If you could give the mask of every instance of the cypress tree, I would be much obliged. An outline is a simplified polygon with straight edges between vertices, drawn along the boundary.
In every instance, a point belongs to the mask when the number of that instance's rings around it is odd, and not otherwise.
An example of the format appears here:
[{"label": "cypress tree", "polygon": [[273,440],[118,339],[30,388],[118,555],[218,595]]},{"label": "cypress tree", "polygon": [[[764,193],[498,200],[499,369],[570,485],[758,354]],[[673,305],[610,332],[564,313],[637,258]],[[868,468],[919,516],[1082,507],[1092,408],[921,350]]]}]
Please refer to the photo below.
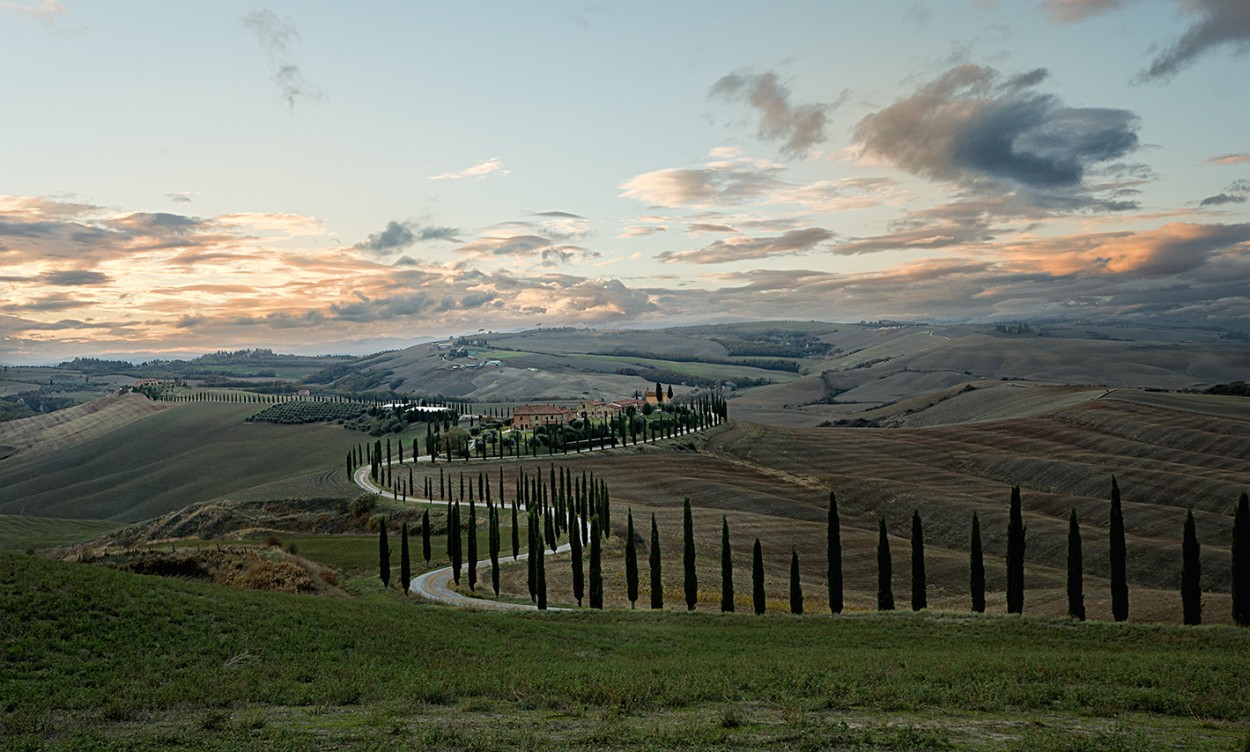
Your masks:
[{"label": "cypress tree", "polygon": [[411,581],[411,564],[409,546],[409,537],[406,521],[402,523],[401,532],[401,582],[403,593],[407,596],[409,584]]},{"label": "cypress tree", "polygon": [[[475,590],[477,579],[477,541],[476,506],[470,492],[469,511],[469,522],[467,532],[468,558],[467,556],[468,582],[470,590]],[[469,488],[472,489],[472,483]]]},{"label": "cypress tree", "polygon": [[599,527],[599,519],[596,514],[591,520],[590,551],[590,575],[589,592],[590,608],[603,609],[603,588],[601,562],[601,537]]},{"label": "cypress tree", "polygon": [[1007,607],[1008,613],[1022,614],[1024,593],[1024,567],[1025,529],[1022,519],[1020,492],[1018,486],[1012,486],[1007,547]]},{"label": "cypress tree", "polygon": [[489,524],[489,554],[491,565],[491,583],[494,594],[498,597],[500,580],[499,565],[499,556],[501,541],[500,536],[499,513],[497,506],[488,506]]},{"label": "cypress tree", "polygon": [[390,560],[389,547],[387,539],[386,520],[383,516],[380,522],[379,529],[379,575],[384,587],[389,587],[390,575]]},{"label": "cypress tree", "polygon": [[429,513],[428,509],[423,511],[421,532],[422,536],[422,546],[424,561],[428,564],[431,559],[431,537]]},{"label": "cypress tree", "polygon": [[1231,546],[1232,562],[1231,580],[1232,612],[1235,624],[1242,626],[1250,626],[1250,494],[1243,492],[1240,497],[1235,514]]},{"label": "cypress tree", "polygon": [[538,610],[547,610],[547,591],[545,573],[545,547],[539,544],[531,553],[531,558],[536,558],[535,569],[537,604]]},{"label": "cypress tree", "polygon": [[792,546],[792,554],[790,568],[790,614],[803,615],[803,595],[800,580],[799,559],[796,548]]},{"label": "cypress tree", "polygon": [[518,506],[515,498],[511,506],[511,539],[512,555],[515,562],[518,558],[519,554],[519,536],[518,513]]},{"label": "cypress tree", "polygon": [[453,568],[454,582],[459,585],[462,566],[461,528],[459,503],[457,502],[452,508],[450,519],[451,523],[448,540]]},{"label": "cypress tree", "polygon": [[760,542],[757,537],[754,542],[753,553],[752,580],[753,587],[752,592],[754,612],[759,615],[764,613],[766,604],[765,599],[764,576],[762,553]]},{"label": "cypress tree", "polygon": [[927,593],[922,522],[917,509],[913,513],[911,532],[912,575],[911,592],[911,607],[913,611],[919,611],[927,608]]},{"label": "cypress tree", "polygon": [[1070,511],[1069,525],[1067,567],[1067,583],[1068,615],[1072,618],[1082,621],[1086,618],[1083,595],[1083,558],[1080,532],[1075,507]]},{"label": "cypress tree", "polygon": [[1113,475],[1112,480],[1110,526],[1110,557],[1112,609],[1114,621],[1119,622],[1127,620],[1129,612],[1128,590],[1126,569],[1127,559],[1123,516],[1118,483]]},{"label": "cypress tree", "polygon": [[1185,625],[1200,625],[1202,620],[1200,550],[1192,510],[1188,510],[1183,532],[1181,584],[1182,588],[1183,620]]},{"label": "cypress tree", "polygon": [[536,557],[535,550],[542,547],[539,538],[536,507],[530,506],[527,512],[527,586],[532,601],[536,600],[537,595],[536,582]]},{"label": "cypress tree", "polygon": [[722,519],[722,541],[721,574],[722,583],[721,592],[721,612],[734,612],[734,593],[732,571],[732,560],[727,519],[723,514]]},{"label": "cypress tree", "polygon": [[572,533],[569,538],[571,557],[573,593],[578,605],[582,605],[584,594],[584,586],[583,551],[580,536]]},{"label": "cypress tree", "polygon": [[661,553],[659,537],[655,514],[651,515],[651,530],[649,554],[650,582],[650,600],[652,609],[663,609],[663,589],[661,575]]},{"label": "cypress tree", "polygon": [[627,597],[631,605],[631,609],[635,607],[638,596],[638,566],[634,524],[632,518],[632,509],[627,512],[626,566]]},{"label": "cypress tree", "polygon": [[972,523],[972,528],[970,548],[970,583],[971,605],[972,611],[976,613],[983,613],[985,609],[985,575],[980,527],[978,515],[974,512]]},{"label": "cypress tree", "polygon": [[889,611],[894,610],[894,601],[892,591],[892,564],[885,518],[881,517],[879,521],[879,536],[877,552],[878,566],[878,585],[877,602],[879,611]]},{"label": "cypress tree", "polygon": [[840,541],[840,522],[835,495],[832,489],[829,494],[829,504],[827,530],[827,576],[829,605],[832,613],[837,614],[843,610],[844,605],[841,542]]},{"label": "cypress tree", "polygon": [[693,525],[691,508],[689,498],[685,496],[683,506],[683,557],[684,579],[684,596],[688,610],[694,610],[697,600],[697,574],[695,568],[695,547],[693,537]]}]

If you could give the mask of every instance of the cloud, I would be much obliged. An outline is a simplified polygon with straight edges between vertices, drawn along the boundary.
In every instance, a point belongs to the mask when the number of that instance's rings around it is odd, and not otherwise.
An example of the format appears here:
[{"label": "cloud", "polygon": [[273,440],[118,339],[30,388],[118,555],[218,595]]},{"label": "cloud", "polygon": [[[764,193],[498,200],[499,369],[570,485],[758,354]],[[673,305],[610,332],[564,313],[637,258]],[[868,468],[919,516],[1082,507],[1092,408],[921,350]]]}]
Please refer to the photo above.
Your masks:
[{"label": "cloud", "polygon": [[578,260],[585,260],[599,257],[600,253],[577,246],[556,244],[551,237],[541,235],[523,234],[519,235],[485,236],[477,238],[457,248],[455,252],[480,260],[491,260],[503,258],[510,258],[524,260],[534,260],[546,267],[559,266]]},{"label": "cloud", "polygon": [[757,111],[760,117],[757,134],[760,139],[771,142],[781,142],[782,153],[791,156],[802,157],[816,144],[824,140],[827,123],[827,113],[832,107],[822,104],[791,104],[789,89],[779,81],[777,75],[772,71],[761,74],[735,73],[724,76],[711,87],[710,97],[745,103]]},{"label": "cloud", "polygon": [[1127,110],[1067,107],[1054,95],[1037,94],[1033,89],[1047,77],[1042,68],[1005,79],[993,69],[969,64],[953,68],[907,97],[861,120],[854,131],[864,153],[880,157],[909,172],[937,180],[986,189],[998,184],[1044,190],[1080,189],[1090,168],[1124,156],[1137,148],[1137,117]]},{"label": "cloud", "polygon": [[400,222],[391,220],[381,232],[369,234],[366,240],[352,247],[367,254],[382,256],[404,250],[419,242],[438,240],[459,242],[459,230],[455,228],[436,226],[423,226],[413,222]]},{"label": "cloud", "polygon": [[1051,20],[1057,23],[1071,23],[1083,20],[1089,17],[1116,9],[1124,5],[1124,0],[1046,0],[1042,4],[1043,10],[1050,16]]},{"label": "cloud", "polygon": [[65,14],[66,10],[59,0],[35,0],[26,2],[10,0],[0,3],[0,11],[14,13],[44,20],[53,20]]},{"label": "cloud", "polygon": [[644,173],[621,184],[622,196],[634,199],[653,206],[680,208],[712,208],[728,204],[739,204],[758,198],[783,185],[776,176],[784,170],[783,166],[775,163],[746,159],[709,162],[700,169],[671,168]]},{"label": "cloud", "polygon": [[108,283],[111,279],[107,274],[86,270],[65,270],[67,271],[48,272],[39,276],[38,281],[44,284],[56,286],[75,286],[96,285]]},{"label": "cloud", "polygon": [[175,203],[191,203],[193,200],[191,192],[173,192],[164,194],[166,198]]},{"label": "cloud", "polygon": [[1250,181],[1240,180],[1232,183],[1222,193],[1205,198],[1200,202],[1199,207],[1215,206],[1233,203],[1245,203],[1250,197]]},{"label": "cloud", "polygon": [[668,231],[668,225],[637,225],[625,228],[621,233],[616,236],[619,239],[637,237],[641,237]]},{"label": "cloud", "polygon": [[493,157],[459,171],[445,173],[428,177],[432,180],[458,180],[470,178],[480,179],[494,173],[507,176],[511,172],[498,157]]},{"label": "cloud", "polygon": [[369,235],[365,241],[353,247],[364,252],[380,255],[384,255],[407,248],[416,242],[416,237],[409,226],[392,220],[387,225],[383,231]]},{"label": "cloud", "polygon": [[585,237],[590,233],[590,226],[586,218],[576,214],[562,211],[548,211],[534,214],[533,216],[538,217],[538,226],[541,234],[558,241],[564,241],[578,239]]},{"label": "cloud", "polygon": [[293,62],[292,47],[300,38],[299,33],[292,21],[280,19],[272,10],[260,9],[248,13],[241,19],[241,25],[255,34],[258,42],[266,54],[271,70],[271,79],[278,88],[281,97],[293,112],[297,103],[303,101],[321,101],[324,97],[322,90],[305,79],[301,69]]},{"label": "cloud", "polygon": [[1207,163],[1221,165],[1232,165],[1250,163],[1250,153],[1235,153],[1231,154],[1218,155],[1205,160]]},{"label": "cloud", "polygon": [[1191,26],[1167,49],[1158,55],[1138,77],[1142,80],[1166,80],[1215,48],[1226,46],[1232,47],[1233,53],[1238,55],[1250,50],[1250,4],[1243,0],[1186,0],[1181,6],[1198,17]]},{"label": "cloud", "polygon": [[667,263],[683,263],[708,264],[759,259],[782,255],[797,255],[809,252],[835,235],[825,228],[812,227],[804,229],[789,231],[780,236],[755,238],[746,236],[716,241],[701,249],[677,252],[663,252],[656,257]]}]

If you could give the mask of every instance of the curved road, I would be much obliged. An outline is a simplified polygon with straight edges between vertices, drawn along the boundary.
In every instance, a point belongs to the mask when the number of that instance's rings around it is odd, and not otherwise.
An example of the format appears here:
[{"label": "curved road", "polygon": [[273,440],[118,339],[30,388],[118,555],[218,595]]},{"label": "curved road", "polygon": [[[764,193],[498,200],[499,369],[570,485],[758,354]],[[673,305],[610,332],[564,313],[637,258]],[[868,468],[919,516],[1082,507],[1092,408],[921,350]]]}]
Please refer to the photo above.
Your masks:
[{"label": "curved road", "polygon": [[[453,577],[453,568],[450,566],[420,574],[409,583],[408,589],[420,597],[436,602],[463,608],[505,611],[537,611],[537,605],[497,601],[463,595],[452,589]],[[353,481],[365,491],[398,500],[398,494],[382,489],[369,478],[370,467],[362,465],[353,473]],[[510,458],[519,461],[553,461],[558,455],[547,456]],[[430,499],[408,498],[407,503],[434,505],[447,503]],[[489,572],[490,560],[486,559],[478,562],[478,570]],[[570,550],[569,543],[564,543],[552,553],[561,553]],[[676,436],[694,433],[697,429],[685,429]],[[518,561],[524,560],[529,556],[527,551],[518,556]],[[523,504],[518,506],[519,511],[527,511]],[[562,611],[568,609],[548,608],[552,611]],[[453,469],[458,466],[454,463],[448,463]],[[622,448],[608,446],[599,449]],[[391,462],[401,466],[405,463]],[[464,465],[473,465],[472,461]],[[505,563],[501,558],[501,566]]]}]

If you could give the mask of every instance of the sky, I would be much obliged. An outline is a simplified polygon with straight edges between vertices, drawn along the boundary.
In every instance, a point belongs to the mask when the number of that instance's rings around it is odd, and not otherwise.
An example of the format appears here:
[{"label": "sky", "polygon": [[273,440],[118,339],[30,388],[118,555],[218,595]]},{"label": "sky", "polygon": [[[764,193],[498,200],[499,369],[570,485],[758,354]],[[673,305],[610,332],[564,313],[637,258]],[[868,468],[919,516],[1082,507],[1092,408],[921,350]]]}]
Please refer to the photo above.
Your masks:
[{"label": "sky", "polygon": [[644,327],[759,319],[991,322],[1007,320],[1118,319],[1246,329],[1250,316],[1250,3],[1245,0],[946,0],[580,4],[573,2],[172,3],[155,0],[0,0],[0,363],[130,354],[175,357],[250,346],[309,353],[370,352],[432,337],[543,326]]}]

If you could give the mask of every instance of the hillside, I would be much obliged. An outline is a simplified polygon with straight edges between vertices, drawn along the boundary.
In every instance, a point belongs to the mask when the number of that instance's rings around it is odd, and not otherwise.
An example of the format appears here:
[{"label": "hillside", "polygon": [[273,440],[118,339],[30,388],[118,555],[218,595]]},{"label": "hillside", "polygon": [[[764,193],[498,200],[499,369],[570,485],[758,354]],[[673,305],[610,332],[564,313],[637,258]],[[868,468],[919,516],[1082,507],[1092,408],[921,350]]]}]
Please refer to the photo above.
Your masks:
[{"label": "hillside", "polygon": [[390,749],[781,748],[1038,750],[1183,748],[1228,749],[1245,742],[1250,706],[1243,679],[1250,668],[1250,632],[1228,628],[1171,628],[941,615],[767,616],[626,612],[527,615],[467,612],[419,604],[380,590],[352,599],[237,590],[0,553],[0,695],[0,745],[8,749]]},{"label": "hillside", "polygon": [[0,461],[0,513],[135,521],[159,515],[198,501],[237,494],[250,499],[249,488],[267,485],[266,497],[355,495],[354,488],[346,481],[342,467],[347,449],[367,437],[335,425],[315,424],[295,426],[243,422],[245,417],[258,409],[255,405],[203,402],[181,403],[151,403],[140,395],[128,395],[121,404],[141,407],[139,418],[115,424],[105,433],[79,435],[72,441],[40,448]]},{"label": "hillside", "polygon": [[12,421],[0,422],[0,460],[35,447],[44,452],[67,448],[102,436],[163,410],[167,405],[153,402],[138,394],[106,396],[86,403],[55,412]]},{"label": "hillside", "polygon": [[1223,339],[1218,331],[1104,324],[1059,324],[1001,331],[992,326],[875,323],[763,322],[649,330],[552,329],[507,333],[490,332],[415,346],[338,366],[330,386],[353,389],[363,384],[419,394],[436,394],[477,402],[512,402],[591,398],[612,399],[661,382],[687,388],[730,384],[735,389],[740,415],[764,422],[792,425],[814,425],[967,383],[997,381],[1165,389],[1195,389],[1242,378],[1246,361],[1250,361],[1250,342]]}]

